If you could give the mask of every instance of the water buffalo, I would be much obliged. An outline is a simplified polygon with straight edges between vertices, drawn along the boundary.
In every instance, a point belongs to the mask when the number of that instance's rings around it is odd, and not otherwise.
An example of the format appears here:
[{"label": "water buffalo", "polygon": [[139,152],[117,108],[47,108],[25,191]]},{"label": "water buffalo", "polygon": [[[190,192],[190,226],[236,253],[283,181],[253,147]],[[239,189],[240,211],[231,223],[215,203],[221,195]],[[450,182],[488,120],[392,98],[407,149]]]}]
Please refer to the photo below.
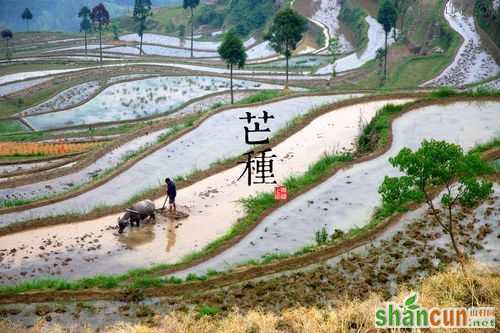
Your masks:
[{"label": "water buffalo", "polygon": [[129,224],[132,228],[134,225],[139,226],[140,222],[148,218],[155,219],[155,204],[150,200],[144,200],[136,203],[126,210],[126,212],[123,216],[118,218],[118,222],[119,232],[121,234]]}]

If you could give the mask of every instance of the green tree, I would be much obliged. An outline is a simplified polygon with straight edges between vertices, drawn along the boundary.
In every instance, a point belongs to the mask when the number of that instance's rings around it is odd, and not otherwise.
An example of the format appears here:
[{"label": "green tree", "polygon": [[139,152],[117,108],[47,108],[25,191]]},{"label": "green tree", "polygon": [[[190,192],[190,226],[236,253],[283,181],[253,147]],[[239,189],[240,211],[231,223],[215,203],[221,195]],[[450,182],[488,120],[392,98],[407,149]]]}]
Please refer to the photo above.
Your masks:
[{"label": "green tree", "polygon": [[9,61],[11,57],[11,54],[9,48],[9,40],[13,38],[13,34],[11,30],[7,29],[3,30],[2,29],[1,35],[4,40],[5,40],[6,44],[6,57]]},{"label": "green tree", "polygon": [[218,49],[218,52],[230,69],[230,80],[231,100],[231,104],[235,103],[234,102],[233,85],[233,66],[238,66],[238,68],[243,68],[246,62],[247,56],[244,45],[241,39],[239,38],[234,29],[230,29],[224,36],[223,42],[221,44]]},{"label": "green tree", "polygon": [[93,8],[90,14],[90,18],[94,26],[98,29],[99,33],[100,58],[100,62],[102,62],[102,29],[107,26],[108,26],[110,22],[110,18],[109,13],[106,8],[102,3],[100,3]]},{"label": "green tree", "polygon": [[377,20],[383,27],[385,34],[385,44],[384,67],[384,81],[387,77],[387,65],[388,43],[388,35],[393,27],[395,28],[397,18],[397,14],[396,9],[394,5],[391,0],[383,0],[379,8]]},{"label": "green tree", "polygon": [[21,16],[23,20],[26,20],[27,30],[28,33],[29,31],[29,21],[33,19],[33,17],[32,13],[29,8],[25,8],[23,12],[22,11],[22,16]]},{"label": "green tree", "polygon": [[[488,198],[492,192],[492,183],[485,180],[479,180],[479,177],[490,172],[491,168],[487,163],[481,160],[478,154],[464,152],[460,146],[442,141],[424,140],[419,149],[414,151],[404,147],[395,157],[389,159],[390,163],[405,175],[398,177],[385,177],[384,181],[379,190],[382,196],[383,204],[397,207],[412,201],[424,201],[427,205],[434,220],[450,237],[452,246],[463,269],[465,261],[464,253],[459,247],[456,234],[457,225],[455,207],[460,206],[471,207]],[[435,206],[431,192],[440,186],[444,186],[444,192],[440,199],[441,207]]]},{"label": "green tree", "polygon": [[200,1],[201,0],[183,0],[183,8],[186,9],[190,8],[191,16],[190,20],[191,22],[191,48],[190,46],[191,52],[191,57],[193,57],[193,50],[194,30],[194,9],[199,5]]},{"label": "green tree", "polygon": [[328,46],[331,59],[332,69],[332,79],[336,77],[336,62],[340,53],[340,45],[338,36],[334,37],[332,37],[329,42],[329,46]]},{"label": "green tree", "polygon": [[137,33],[140,37],[140,51],[139,55],[143,54],[142,46],[143,44],[143,36],[146,26],[146,21],[148,17],[152,15],[151,8],[152,4],[151,0],[135,0],[134,10],[133,15],[134,19],[137,23]]},{"label": "green tree", "polygon": [[292,51],[296,49],[298,43],[302,38],[307,28],[307,22],[305,18],[291,8],[287,7],[277,13],[269,30],[265,36],[265,40],[269,41],[271,46],[276,52],[285,56],[286,60],[286,80],[285,89],[288,88],[289,64],[289,59],[292,54]]},{"label": "green tree", "polygon": [[90,9],[86,6],[85,6],[80,9],[80,10],[77,16],[83,20],[80,23],[80,31],[84,31],[85,51],[85,55],[87,56],[88,43],[87,42],[87,33],[90,32],[91,28],[91,24],[89,18],[90,13]]}]

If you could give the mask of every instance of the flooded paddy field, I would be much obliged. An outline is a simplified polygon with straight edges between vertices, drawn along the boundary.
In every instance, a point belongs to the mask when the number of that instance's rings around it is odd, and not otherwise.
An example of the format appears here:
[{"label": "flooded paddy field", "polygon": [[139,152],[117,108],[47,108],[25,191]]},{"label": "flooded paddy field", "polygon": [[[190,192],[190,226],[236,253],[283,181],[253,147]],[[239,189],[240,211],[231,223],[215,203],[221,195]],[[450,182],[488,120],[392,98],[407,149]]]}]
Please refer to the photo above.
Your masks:
[{"label": "flooded paddy field", "polygon": [[460,144],[466,149],[498,137],[500,125],[499,102],[460,102],[447,105],[431,106],[412,111],[395,120],[393,124],[393,143],[389,151],[376,159],[358,164],[337,173],[327,181],[310,191],[293,200],[275,211],[261,222],[254,230],[236,245],[217,256],[194,268],[181,272],[182,277],[192,272],[204,274],[209,269],[229,268],[239,263],[254,259],[258,259],[267,254],[292,253],[305,246],[314,243],[314,233],[324,227],[330,230],[338,229],[344,232],[369,222],[374,210],[381,204],[378,188],[386,175],[393,176],[399,174],[389,163],[388,159],[405,146],[415,150],[426,137]]},{"label": "flooded paddy field", "polygon": [[[305,114],[315,106],[361,96],[358,94],[352,95],[330,95],[310,97],[297,97],[271,103],[258,107],[237,108],[222,112],[210,117],[197,128],[143,159],[125,172],[99,187],[86,193],[65,201],[51,205],[27,210],[21,212],[1,215],[0,225],[4,226],[17,221],[22,221],[73,212],[83,213],[105,203],[109,205],[120,204],[127,201],[132,195],[162,184],[166,174],[173,178],[186,175],[195,170],[203,170],[209,167],[212,163],[241,154],[248,150],[244,137],[239,117],[246,112],[261,112],[266,109],[270,115],[275,115],[276,120],[270,123],[271,134],[286,126],[288,122],[297,116]],[[140,183],[134,180],[141,179]]]},{"label": "flooded paddy field", "polygon": [[[78,107],[61,112],[30,116],[24,118],[32,127],[38,130],[61,128],[69,126],[93,124],[104,122],[138,119],[172,111],[193,99],[224,91],[229,89],[229,82],[225,78],[197,76],[179,77],[161,77],[117,84],[107,88],[90,101]],[[282,86],[241,80],[234,80],[234,89],[275,89]]]},{"label": "flooded paddy field", "polygon": [[[359,68],[371,60],[375,59],[377,50],[383,47],[385,42],[385,34],[382,25],[374,18],[368,15],[365,19],[368,24],[368,42],[366,47],[363,51],[354,52],[347,56],[342,57],[335,62],[335,70],[338,72],[342,72]],[[317,70],[316,74],[328,74],[332,73],[333,65],[329,64]],[[394,39],[390,36],[388,43],[390,44],[394,43]]]},{"label": "flooded paddy field", "polygon": [[445,9],[444,16],[450,26],[461,35],[463,39],[463,43],[453,61],[438,77],[424,84],[424,85],[445,86],[461,86],[482,81],[488,78],[496,76],[500,73],[500,65],[497,64],[492,56],[482,45],[481,37],[476,27],[474,17],[466,15],[455,3],[459,1],[452,1],[447,2]]},{"label": "flooded paddy field", "polygon": [[[238,166],[205,179],[179,191],[179,197],[187,198],[182,203],[182,210],[189,211],[190,217],[179,223],[166,219],[159,214],[156,225],[149,225],[138,230],[133,229],[122,235],[116,235],[116,215],[72,225],[38,229],[35,238],[26,243],[38,243],[45,248],[42,242],[56,236],[50,243],[50,250],[60,252],[56,256],[49,255],[49,268],[46,262],[35,260],[21,260],[22,264],[18,266],[14,263],[7,270],[25,269],[33,264],[34,274],[39,275],[38,268],[43,267],[44,274],[59,274],[70,277],[84,276],[87,272],[75,268],[82,259],[77,255],[96,254],[89,268],[95,273],[103,269],[103,272],[122,272],[131,268],[163,262],[174,262],[190,252],[199,249],[215,238],[224,234],[228,229],[243,213],[243,207],[239,200],[262,191],[269,191],[273,188],[272,184],[262,188],[250,187],[243,181],[236,181],[241,173],[241,167]],[[388,100],[342,108],[323,115],[273,149],[274,153],[279,157],[280,168],[275,178],[280,181],[291,175],[304,173],[309,165],[319,159],[325,153],[350,150],[359,131],[359,119],[370,120],[378,109],[389,102],[403,103],[407,100]],[[25,236],[34,235],[31,231],[1,238],[4,245]],[[36,248],[18,248],[18,253],[22,258],[25,251],[37,251]],[[70,259],[62,267],[55,257],[64,261]],[[155,204],[161,207],[163,199],[159,199]],[[81,253],[79,247],[86,249],[89,253]],[[161,254],[153,249],[166,249]],[[58,270],[52,270],[53,263],[57,264]],[[90,235],[82,240],[79,234]],[[27,277],[33,273],[26,271]],[[68,251],[71,247],[76,252]],[[210,224],[205,221],[215,221]]]}]

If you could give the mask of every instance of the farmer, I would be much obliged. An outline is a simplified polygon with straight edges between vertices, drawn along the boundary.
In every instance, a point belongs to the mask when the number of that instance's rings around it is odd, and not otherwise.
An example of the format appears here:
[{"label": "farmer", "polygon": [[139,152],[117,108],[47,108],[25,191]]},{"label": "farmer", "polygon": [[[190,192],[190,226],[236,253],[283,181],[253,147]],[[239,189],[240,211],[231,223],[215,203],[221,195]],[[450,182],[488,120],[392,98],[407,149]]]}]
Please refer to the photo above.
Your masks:
[{"label": "farmer", "polygon": [[174,182],[169,178],[166,178],[165,182],[167,185],[167,195],[169,199],[169,212],[172,212],[172,208],[174,213],[176,212],[176,206],[175,202],[176,192],[176,186]]}]

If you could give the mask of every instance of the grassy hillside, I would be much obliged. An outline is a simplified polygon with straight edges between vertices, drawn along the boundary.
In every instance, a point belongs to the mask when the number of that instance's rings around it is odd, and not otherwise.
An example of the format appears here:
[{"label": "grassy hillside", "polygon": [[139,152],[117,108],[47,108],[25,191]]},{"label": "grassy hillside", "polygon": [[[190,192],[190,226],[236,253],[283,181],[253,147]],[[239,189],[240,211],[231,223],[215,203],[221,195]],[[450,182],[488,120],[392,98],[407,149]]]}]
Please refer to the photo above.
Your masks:
[{"label": "grassy hillside", "polygon": [[[195,29],[199,32],[208,32],[220,30],[226,27],[234,27],[240,35],[245,37],[257,30],[262,29],[278,9],[273,0],[259,0],[255,1],[245,0],[222,0],[210,4],[202,3],[195,9],[194,14]],[[183,25],[186,36],[190,31],[190,12],[179,5],[177,6],[159,7],[154,10],[152,17],[148,19],[147,30],[152,32],[172,34],[179,34]],[[119,26],[121,32],[135,32],[135,23],[129,14],[117,19],[116,22]]]},{"label": "grassy hillside", "polygon": [[493,5],[493,0],[475,0],[474,5],[474,15],[478,24],[488,35],[495,44],[497,48],[500,48],[500,6],[495,9]]},{"label": "grassy hillside", "polygon": [[[14,31],[25,31],[26,25],[21,18],[21,14],[24,9],[28,7],[33,14],[33,18],[30,23],[32,30],[37,31],[67,31],[74,32],[79,31],[79,21],[77,14],[81,7],[85,5],[91,7],[101,2],[106,6],[109,11],[111,16],[114,17],[127,14],[133,5],[134,0],[105,0],[101,1],[97,0],[41,0],[37,1],[25,0],[0,0],[0,29],[9,28]],[[176,5],[182,4],[180,0],[153,0],[153,5],[157,6]]]}]

